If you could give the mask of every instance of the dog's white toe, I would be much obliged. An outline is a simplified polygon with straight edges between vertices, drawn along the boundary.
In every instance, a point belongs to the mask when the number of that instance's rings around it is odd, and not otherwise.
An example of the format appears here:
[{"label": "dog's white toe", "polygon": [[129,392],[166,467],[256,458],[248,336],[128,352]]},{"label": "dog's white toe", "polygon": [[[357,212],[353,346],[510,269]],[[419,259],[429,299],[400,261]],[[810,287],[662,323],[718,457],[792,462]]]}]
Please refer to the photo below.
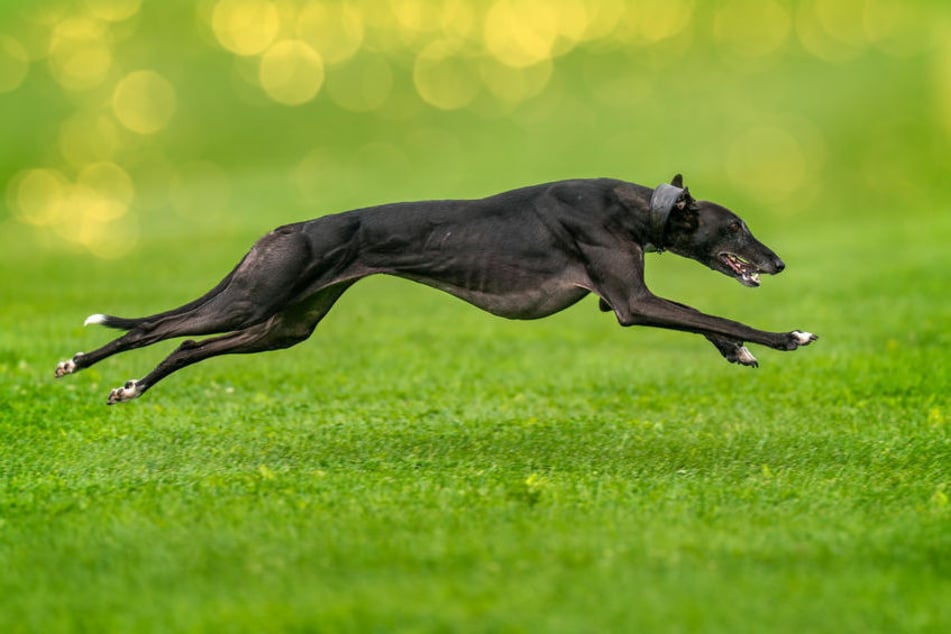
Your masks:
[{"label": "dog's white toe", "polygon": [[138,397],[142,393],[137,380],[128,380],[123,387],[114,389],[110,393],[107,403],[110,405],[131,400]]},{"label": "dog's white toe", "polygon": [[818,339],[818,337],[812,333],[804,331],[795,330],[791,332],[795,338],[797,343],[801,346],[807,345]]}]

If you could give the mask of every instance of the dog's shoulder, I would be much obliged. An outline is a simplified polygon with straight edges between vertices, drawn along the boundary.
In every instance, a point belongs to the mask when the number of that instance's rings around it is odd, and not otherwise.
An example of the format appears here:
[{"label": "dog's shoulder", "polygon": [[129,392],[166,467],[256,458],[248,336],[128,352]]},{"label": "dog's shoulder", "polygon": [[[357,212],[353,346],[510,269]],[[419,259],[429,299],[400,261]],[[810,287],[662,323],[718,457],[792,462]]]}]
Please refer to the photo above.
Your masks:
[{"label": "dog's shoulder", "polygon": [[641,209],[646,210],[649,206],[652,189],[635,183],[614,178],[599,178],[573,179],[552,182],[542,186],[544,194],[570,207],[590,211],[607,211],[622,208],[629,210]]}]

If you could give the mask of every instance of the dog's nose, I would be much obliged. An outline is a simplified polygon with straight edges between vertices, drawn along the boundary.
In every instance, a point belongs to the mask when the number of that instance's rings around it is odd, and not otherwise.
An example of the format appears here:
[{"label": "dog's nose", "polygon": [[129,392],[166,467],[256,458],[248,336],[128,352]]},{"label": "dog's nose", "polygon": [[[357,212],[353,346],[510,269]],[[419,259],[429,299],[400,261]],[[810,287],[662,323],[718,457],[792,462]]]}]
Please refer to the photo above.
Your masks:
[{"label": "dog's nose", "polygon": [[778,274],[784,270],[786,265],[780,258],[776,257],[774,261],[775,272]]}]

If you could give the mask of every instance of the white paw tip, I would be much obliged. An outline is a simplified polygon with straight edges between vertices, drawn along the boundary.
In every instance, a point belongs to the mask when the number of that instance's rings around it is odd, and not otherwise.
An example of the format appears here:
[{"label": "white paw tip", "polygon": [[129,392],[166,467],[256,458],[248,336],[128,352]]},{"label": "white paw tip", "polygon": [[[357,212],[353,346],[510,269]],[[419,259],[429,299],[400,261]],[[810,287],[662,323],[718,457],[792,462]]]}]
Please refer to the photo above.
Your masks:
[{"label": "white paw tip", "polygon": [[739,349],[737,353],[737,357],[738,361],[742,364],[747,365],[757,366],[758,364],[757,360],[747,348],[744,346]]},{"label": "white paw tip", "polygon": [[802,345],[806,345],[817,339],[815,335],[809,332],[796,330],[792,333],[796,338],[798,344]]},{"label": "white paw tip", "polygon": [[84,322],[83,326],[94,325],[100,325],[106,323],[106,315],[102,314],[91,314]]},{"label": "white paw tip", "polygon": [[72,360],[67,360],[59,363],[57,366],[54,374],[55,378],[60,378],[69,374],[75,373],[76,367],[76,363]]},{"label": "white paw tip", "polygon": [[107,403],[110,405],[131,400],[137,398],[141,393],[137,380],[128,380],[122,388],[113,389],[110,393]]}]

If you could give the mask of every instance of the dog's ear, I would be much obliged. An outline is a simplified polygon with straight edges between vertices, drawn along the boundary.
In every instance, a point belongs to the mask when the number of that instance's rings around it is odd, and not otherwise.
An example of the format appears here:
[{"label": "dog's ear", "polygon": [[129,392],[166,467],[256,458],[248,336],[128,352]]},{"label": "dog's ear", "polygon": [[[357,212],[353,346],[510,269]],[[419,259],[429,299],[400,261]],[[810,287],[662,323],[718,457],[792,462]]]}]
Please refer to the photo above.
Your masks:
[{"label": "dog's ear", "polygon": [[685,187],[670,211],[669,226],[673,229],[688,233],[696,230],[699,226],[699,212],[694,200]]},{"label": "dog's ear", "polygon": [[682,174],[678,173],[673,178],[671,182],[671,186],[672,185],[679,188],[683,188],[683,179]]},{"label": "dog's ear", "polygon": [[695,200],[690,194],[688,188],[684,187],[674,204],[674,208],[680,210],[684,210],[692,207]]}]

